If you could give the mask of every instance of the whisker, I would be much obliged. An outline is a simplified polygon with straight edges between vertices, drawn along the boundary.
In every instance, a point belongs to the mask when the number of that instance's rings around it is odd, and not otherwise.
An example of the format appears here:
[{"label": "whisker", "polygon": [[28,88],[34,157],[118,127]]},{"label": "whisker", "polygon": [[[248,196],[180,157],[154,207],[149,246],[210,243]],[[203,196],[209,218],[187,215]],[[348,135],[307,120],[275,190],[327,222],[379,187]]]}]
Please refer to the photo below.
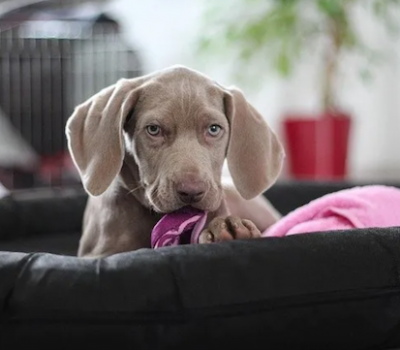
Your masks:
[{"label": "whisker", "polygon": [[154,196],[158,196],[159,194],[159,188],[157,185],[152,191],[152,195]]},{"label": "whisker", "polygon": [[135,188],[129,191],[128,191],[127,195],[131,194],[138,190],[139,189],[143,187],[140,185]]}]

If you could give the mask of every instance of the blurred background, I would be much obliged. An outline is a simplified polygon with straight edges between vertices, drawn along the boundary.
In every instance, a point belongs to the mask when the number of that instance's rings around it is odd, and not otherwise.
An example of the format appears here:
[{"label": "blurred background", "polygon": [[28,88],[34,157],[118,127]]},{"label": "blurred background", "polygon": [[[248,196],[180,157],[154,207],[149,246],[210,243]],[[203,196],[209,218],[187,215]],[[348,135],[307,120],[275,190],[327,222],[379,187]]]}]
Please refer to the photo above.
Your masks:
[{"label": "blurred background", "polygon": [[283,141],[288,156],[280,181],[341,181],[400,182],[400,0],[175,0],[45,1],[0,1],[0,185],[9,190],[47,186],[56,187],[78,185],[79,180],[68,154],[64,129],[66,121],[76,105],[122,77],[130,78],[175,64],[183,64],[209,75],[223,84],[239,86]]}]

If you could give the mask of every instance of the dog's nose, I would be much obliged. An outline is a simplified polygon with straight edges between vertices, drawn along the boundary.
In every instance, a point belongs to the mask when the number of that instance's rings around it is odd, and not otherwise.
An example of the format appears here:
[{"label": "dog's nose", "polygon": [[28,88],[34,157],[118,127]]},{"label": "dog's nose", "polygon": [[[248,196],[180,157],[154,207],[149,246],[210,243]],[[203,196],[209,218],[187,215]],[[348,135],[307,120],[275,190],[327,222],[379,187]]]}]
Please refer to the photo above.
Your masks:
[{"label": "dog's nose", "polygon": [[202,199],[205,194],[206,190],[206,186],[204,182],[196,180],[196,181],[190,180],[192,181],[182,181],[177,184],[176,190],[181,201],[187,204],[196,203]]}]

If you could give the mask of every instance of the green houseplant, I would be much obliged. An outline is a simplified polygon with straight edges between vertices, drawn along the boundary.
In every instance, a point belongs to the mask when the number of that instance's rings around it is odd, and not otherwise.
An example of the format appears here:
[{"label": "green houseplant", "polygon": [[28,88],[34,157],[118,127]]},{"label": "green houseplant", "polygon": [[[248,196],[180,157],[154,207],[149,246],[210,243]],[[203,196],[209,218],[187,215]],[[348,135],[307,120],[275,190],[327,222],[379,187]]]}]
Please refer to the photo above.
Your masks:
[{"label": "green houseplant", "polygon": [[[343,178],[346,174],[349,137],[352,119],[349,112],[342,110],[337,98],[337,85],[340,65],[343,54],[358,53],[369,63],[379,56],[365,44],[353,21],[354,10],[360,9],[370,14],[390,32],[395,33],[397,29],[393,11],[399,10],[400,0],[238,0],[223,2],[212,2],[206,13],[204,27],[200,40],[199,51],[209,57],[220,54],[234,56],[237,71],[249,76],[249,71],[253,71],[256,76],[262,77],[263,65],[269,65],[281,76],[288,77],[296,70],[297,64],[309,54],[317,52],[321,57],[320,86],[320,113],[311,115],[293,112],[284,116],[283,127],[288,155],[289,165],[292,175],[298,178]],[[369,77],[368,64],[359,71],[361,78]]]}]

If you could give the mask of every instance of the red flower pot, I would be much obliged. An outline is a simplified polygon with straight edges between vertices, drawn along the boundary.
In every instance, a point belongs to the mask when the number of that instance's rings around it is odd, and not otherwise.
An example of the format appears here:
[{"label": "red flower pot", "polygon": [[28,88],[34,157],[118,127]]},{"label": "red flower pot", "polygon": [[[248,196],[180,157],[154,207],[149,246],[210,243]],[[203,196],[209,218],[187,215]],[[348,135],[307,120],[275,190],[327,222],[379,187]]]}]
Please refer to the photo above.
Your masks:
[{"label": "red flower pot", "polygon": [[340,114],[327,114],[316,116],[287,115],[283,122],[283,128],[288,164],[288,170],[290,175],[296,179],[311,180],[338,180],[343,179],[347,173],[348,144],[351,122],[350,116],[344,113]]}]

